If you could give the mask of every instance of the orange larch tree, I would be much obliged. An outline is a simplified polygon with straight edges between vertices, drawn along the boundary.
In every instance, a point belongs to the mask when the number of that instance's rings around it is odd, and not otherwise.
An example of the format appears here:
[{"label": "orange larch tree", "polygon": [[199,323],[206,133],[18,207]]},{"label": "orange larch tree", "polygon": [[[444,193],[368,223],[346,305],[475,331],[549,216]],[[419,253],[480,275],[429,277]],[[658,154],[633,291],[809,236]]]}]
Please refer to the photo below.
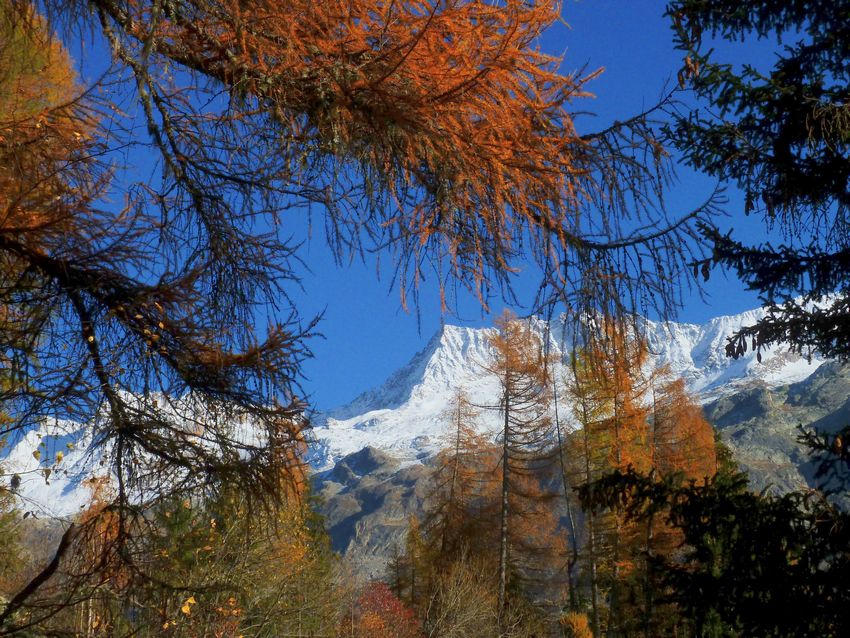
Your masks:
[{"label": "orange larch tree", "polygon": [[[597,386],[597,399],[603,402],[604,410],[598,423],[593,425],[598,438],[589,445],[608,445],[608,471],[625,469],[631,467],[639,471],[650,471],[652,460],[649,438],[648,414],[653,379],[648,369],[648,352],[645,344],[631,334],[629,326],[611,318],[606,318],[601,323],[600,332],[588,343],[586,369],[592,378],[591,384]],[[618,512],[612,512],[608,520],[610,526],[605,536],[610,544],[610,584],[607,627],[616,631],[626,618],[623,608],[623,583],[631,578],[636,568],[634,547],[639,544],[640,531]]]},{"label": "orange larch tree", "polygon": [[443,448],[436,457],[431,489],[427,499],[427,513],[424,524],[430,547],[429,552],[438,568],[446,567],[468,553],[475,553],[473,539],[486,535],[485,529],[493,524],[486,512],[492,508],[497,490],[497,484],[490,469],[496,464],[493,444],[486,435],[477,431],[479,412],[463,390],[458,390],[444,413],[448,425]]},{"label": "orange larch tree", "polygon": [[[109,39],[117,59],[131,71],[155,142],[175,183],[202,200],[227,193],[239,195],[243,184],[227,171],[219,153],[223,134],[260,140],[247,157],[228,149],[240,167],[261,159],[269,163],[250,179],[329,208],[331,242],[340,249],[359,245],[366,238],[380,246],[393,246],[404,296],[430,268],[437,271],[439,281],[458,280],[484,298],[491,285],[508,285],[513,265],[529,251],[536,256],[554,285],[550,291],[588,302],[584,290],[597,297],[605,292],[584,271],[601,267],[621,278],[620,293],[632,299],[630,288],[652,288],[662,306],[671,300],[671,274],[686,262],[691,228],[668,219],[661,200],[667,157],[646,116],[628,119],[602,132],[578,133],[571,112],[573,102],[588,95],[585,85],[595,74],[559,74],[559,60],[540,51],[535,42],[559,17],[560,3],[553,1],[416,0],[397,4],[369,0],[216,2],[197,0],[173,2],[96,0],[75,18],[95,21]],[[209,131],[209,99],[201,113],[181,86],[176,96],[169,71],[174,65],[210,85],[206,91],[228,105],[215,113],[215,133]],[[205,213],[203,202],[184,202],[220,231],[223,222]],[[622,223],[627,212],[641,223]],[[632,230],[640,226],[654,229],[644,234]],[[171,214],[179,203],[169,199]]]},{"label": "orange larch tree", "polygon": [[[718,470],[715,441],[715,430],[706,419],[700,406],[688,393],[683,379],[674,377],[668,369],[661,367],[654,375],[650,421],[649,450],[651,457],[651,471],[656,478],[676,479],[675,485],[684,485],[690,482],[699,484],[713,477]],[[655,567],[658,557],[668,557],[679,551],[684,541],[682,531],[673,529],[662,513],[649,510],[643,523],[644,540],[640,545],[642,575],[633,581],[635,596],[642,598],[639,613],[633,614],[634,627],[639,627],[646,634],[675,633],[677,624],[682,622],[676,607],[656,600],[664,598]]]},{"label": "orange larch tree", "polygon": [[[598,334],[574,359],[573,372],[568,387],[574,402],[574,417],[581,429],[569,437],[565,453],[570,462],[572,483],[588,485],[612,472],[636,471],[642,474],[677,475],[681,481],[705,479],[715,473],[714,431],[702,414],[701,408],[687,394],[683,380],[675,379],[668,368],[653,369],[647,346],[627,326],[605,320]],[[676,623],[674,611],[655,604],[657,584],[652,572],[652,558],[677,550],[680,537],[672,533],[661,514],[648,517],[646,524],[637,523],[622,512],[587,511],[585,515],[585,552],[591,602],[591,623],[595,630],[654,632],[665,620]],[[607,592],[607,609],[602,609],[601,592]]]},{"label": "orange larch tree", "polygon": [[651,420],[651,440],[653,448],[653,468],[663,475],[679,473],[684,481],[693,479],[699,481],[716,473],[717,465],[715,450],[715,431],[705,417],[701,408],[686,390],[684,380],[662,372],[654,389]]},{"label": "orange larch tree", "polygon": [[[536,550],[537,534],[518,533],[516,528],[520,521],[539,518],[540,501],[546,499],[540,485],[541,471],[554,456],[551,410],[551,388],[549,380],[554,359],[546,353],[542,340],[527,322],[517,319],[515,315],[505,312],[496,322],[497,332],[491,336],[490,343],[494,351],[494,362],[486,369],[499,380],[500,394],[498,406],[503,424],[499,438],[500,454],[499,472],[501,485],[499,551],[499,603],[500,617],[505,613],[507,580],[519,574],[520,555]],[[545,538],[544,543],[551,544],[551,539]],[[519,556],[511,556],[515,550]]]},{"label": "orange larch tree", "polygon": [[[587,352],[581,351],[573,355],[571,362],[572,373],[567,379],[567,392],[573,407],[573,419],[579,429],[564,440],[560,452],[568,469],[569,483],[573,487],[592,483],[610,470],[610,452],[613,440],[609,426],[610,402],[606,388],[607,384],[601,382],[596,362],[592,360]],[[611,561],[611,536],[614,526],[610,515],[590,510],[584,516],[581,561],[590,598],[591,626],[594,635],[598,635],[604,625],[603,598],[609,588]],[[573,495],[567,492],[567,499]]]}]

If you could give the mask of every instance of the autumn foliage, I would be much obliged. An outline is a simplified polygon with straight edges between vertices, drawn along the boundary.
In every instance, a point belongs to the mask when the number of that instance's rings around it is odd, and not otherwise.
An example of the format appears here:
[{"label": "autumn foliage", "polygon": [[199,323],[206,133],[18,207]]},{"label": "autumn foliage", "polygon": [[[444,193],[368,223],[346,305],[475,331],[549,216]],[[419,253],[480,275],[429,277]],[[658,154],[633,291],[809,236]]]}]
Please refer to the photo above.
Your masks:
[{"label": "autumn foliage", "polygon": [[237,99],[264,111],[285,140],[335,156],[344,165],[357,165],[387,206],[378,221],[413,256],[437,242],[445,242],[441,250],[453,273],[465,280],[469,271],[479,287],[486,269],[502,270],[523,229],[538,229],[564,246],[573,241],[568,228],[583,190],[576,181],[585,171],[585,144],[575,132],[567,107],[572,99],[584,96],[585,78],[557,73],[558,60],[537,50],[535,41],[558,17],[559,3],[511,0],[495,3],[463,0],[380,3],[369,0],[317,2],[252,2],[249,9],[240,3],[182,2],[165,9],[137,0],[120,10],[107,1],[94,4],[127,35],[127,48],[141,46],[223,83]]},{"label": "autumn foliage", "polygon": [[386,584],[380,581],[373,581],[364,588],[357,601],[355,609],[352,614],[353,620],[347,619],[348,627],[344,627],[339,634],[353,636],[357,638],[421,638],[423,634],[412,609],[406,606],[397,598]]},{"label": "autumn foliage", "polygon": [[[43,251],[59,238],[79,228],[77,218],[85,201],[99,192],[97,172],[84,157],[93,147],[91,135],[92,118],[76,102],[80,91],[72,63],[63,47],[46,32],[42,18],[31,12],[16,12],[5,2],[0,9],[0,228],[4,265],[2,275],[6,292],[29,263],[22,253],[29,251]],[[14,320],[16,313],[5,313],[4,333],[14,339],[17,326]]]},{"label": "autumn foliage", "polygon": [[[573,361],[573,372],[569,390],[575,402],[574,414],[582,429],[569,437],[566,454],[570,461],[572,484],[584,490],[615,472],[661,477],[677,485],[706,481],[717,472],[714,431],[699,406],[686,392],[683,381],[674,377],[667,367],[655,368],[650,364],[648,346],[616,322],[607,322],[599,338],[588,345]],[[658,633],[675,632],[680,617],[674,609],[659,602],[666,596],[654,573],[654,561],[680,551],[684,536],[674,529],[661,511],[649,511],[640,524],[620,508],[600,508],[586,512],[584,561],[591,591],[591,626],[595,634],[602,631]]]},{"label": "autumn foliage", "polygon": [[[662,277],[653,255],[642,278],[632,278],[638,245],[650,245],[679,268],[691,248],[667,239],[693,235],[691,222],[712,207],[699,207],[681,224],[670,219],[660,198],[668,166],[666,155],[647,113],[601,131],[579,134],[573,122],[574,101],[589,95],[584,86],[596,73],[561,73],[560,59],[539,51],[539,37],[561,17],[559,1],[420,0],[400,3],[369,0],[277,3],[269,0],[249,3],[184,0],[166,5],[140,0],[125,3],[97,0],[89,5],[115,56],[133,75],[155,147],[162,153],[170,182],[201,200],[228,193],[234,201],[215,204],[226,209],[238,202],[266,211],[291,205],[280,196],[324,206],[329,240],[339,255],[370,245],[392,253],[404,303],[428,271],[435,271],[444,293],[449,281],[459,282],[487,302],[487,289],[510,286],[512,272],[524,253],[544,266],[559,263],[565,268],[544,286],[557,298],[580,300],[584,307],[603,289],[577,290],[590,263],[640,287],[653,287],[660,307],[671,301],[670,289]],[[665,230],[637,237],[623,220],[630,216]],[[193,86],[175,86],[170,67],[176,66],[197,80]],[[212,115],[192,106],[209,97],[208,105],[227,104]],[[227,230],[222,221],[199,209],[197,214],[216,224],[209,231]],[[181,199],[169,197],[162,205],[176,213]],[[252,187],[260,187],[261,207],[248,197]],[[248,149],[237,146],[248,136],[256,143]]]}]

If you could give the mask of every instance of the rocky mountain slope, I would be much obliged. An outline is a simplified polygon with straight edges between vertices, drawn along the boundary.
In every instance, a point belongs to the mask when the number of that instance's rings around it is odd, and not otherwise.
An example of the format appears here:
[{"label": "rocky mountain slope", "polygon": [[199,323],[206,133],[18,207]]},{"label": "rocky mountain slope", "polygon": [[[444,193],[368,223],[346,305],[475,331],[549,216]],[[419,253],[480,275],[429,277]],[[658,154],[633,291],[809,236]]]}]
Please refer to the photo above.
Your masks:
[{"label": "rocky mountain slope", "polygon": [[387,560],[397,548],[401,548],[410,515],[421,515],[428,489],[428,466],[421,464],[402,465],[398,459],[372,447],[366,447],[341,459],[333,469],[316,477],[315,486],[334,551],[346,556],[362,576],[369,578],[383,577]]},{"label": "rocky mountain slope", "polygon": [[829,432],[837,430],[850,422],[850,366],[828,361],[812,374],[800,382],[772,387],[764,383],[757,383],[704,405],[706,417],[719,431],[723,439],[732,450],[734,457],[749,476],[752,489],[785,492],[815,485],[814,468],[809,462],[806,449],[797,440],[799,432],[798,426],[802,425]]}]

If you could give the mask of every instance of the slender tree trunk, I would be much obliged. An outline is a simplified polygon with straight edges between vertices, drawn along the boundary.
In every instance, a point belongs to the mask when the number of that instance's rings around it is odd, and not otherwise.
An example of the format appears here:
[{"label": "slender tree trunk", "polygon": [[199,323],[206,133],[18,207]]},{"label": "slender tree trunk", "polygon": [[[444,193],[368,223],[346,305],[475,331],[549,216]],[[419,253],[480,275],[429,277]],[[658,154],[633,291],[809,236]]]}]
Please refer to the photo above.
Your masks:
[{"label": "slender tree trunk", "polygon": [[[653,538],[653,515],[649,514],[647,524],[645,549],[644,553],[645,557],[644,592],[645,596],[644,605],[644,634],[647,638],[651,637],[651,629],[653,610],[653,587],[651,554]],[[652,389],[652,403],[653,415],[650,435],[649,448],[651,459],[651,476],[655,473],[658,463],[658,447],[660,443],[658,435],[659,420],[658,403],[654,385]]]},{"label": "slender tree trunk", "polygon": [[568,532],[571,551],[568,561],[568,569],[569,605],[571,610],[578,610],[578,602],[576,593],[575,570],[578,563],[578,546],[575,528],[575,524],[569,492],[569,482],[564,458],[565,448],[561,430],[558,407],[557,383],[553,378],[553,392],[555,419],[559,453],[559,457],[567,517]]},{"label": "slender tree trunk", "polygon": [[[456,433],[454,463],[452,470],[448,504],[447,521],[451,521],[454,507],[454,502],[460,459],[461,433],[461,406],[459,401],[455,413],[455,419]],[[443,524],[443,529],[441,543],[441,555],[445,556],[447,548],[447,524]]]},{"label": "slender tree trunk", "polygon": [[[612,551],[612,562],[613,566],[610,599],[609,620],[606,635],[610,637],[616,636],[620,622],[619,600],[620,596],[620,567],[619,569],[622,530],[621,515],[615,512],[614,516],[615,528]],[[615,387],[613,424],[615,435],[614,441],[615,445],[615,457],[618,470],[622,470],[622,450],[620,414],[620,387]]]},{"label": "slender tree trunk", "polygon": [[[590,562],[591,582],[592,631],[594,636],[600,636],[600,627],[598,601],[598,580],[597,559],[595,543],[595,516],[591,507],[588,511],[588,550]],[[582,410],[584,422],[583,433],[585,469],[585,483],[591,482],[592,476],[590,458],[590,435],[588,431],[590,424],[586,406],[582,400]]]},{"label": "slender tree trunk", "polygon": [[506,383],[506,388],[504,396],[504,420],[502,470],[503,470],[502,485],[501,519],[500,542],[499,581],[498,606],[500,628],[504,619],[504,614],[506,599],[506,584],[508,553],[508,529],[509,487],[508,483],[509,475],[509,455],[508,451],[510,415],[509,394]]}]

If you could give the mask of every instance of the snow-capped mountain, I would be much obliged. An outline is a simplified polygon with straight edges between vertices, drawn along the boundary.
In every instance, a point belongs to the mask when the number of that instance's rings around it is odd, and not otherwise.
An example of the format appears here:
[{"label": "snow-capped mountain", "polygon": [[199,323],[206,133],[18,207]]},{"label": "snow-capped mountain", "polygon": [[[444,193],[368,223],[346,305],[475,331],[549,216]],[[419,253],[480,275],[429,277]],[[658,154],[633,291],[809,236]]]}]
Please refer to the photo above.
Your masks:
[{"label": "snow-capped mountain", "polygon": [[107,475],[100,458],[91,450],[91,428],[72,421],[45,421],[40,427],[31,429],[11,441],[8,447],[0,448],[0,476],[6,475],[4,482],[8,483],[10,477],[21,484],[16,491],[19,497],[21,509],[37,515],[58,516],[74,515],[86,507],[92,496],[93,480]]},{"label": "snow-capped mountain", "polygon": [[[487,369],[494,359],[488,338],[494,329],[478,329],[445,325],[409,363],[391,375],[383,385],[362,394],[349,404],[313,417],[313,446],[308,459],[317,470],[328,470],[341,458],[369,446],[382,450],[410,465],[439,449],[446,425],[446,411],[456,390],[463,388],[473,403],[482,406],[495,406],[499,397],[498,381]],[[756,322],[765,312],[756,309],[737,315],[718,317],[703,324],[645,322],[644,330],[655,363],[669,365],[672,371],[685,379],[690,389],[705,402],[752,386],[777,387],[807,379],[824,361],[814,356],[810,362],[780,344],[763,351],[761,363],[751,351],[734,361],[725,356],[726,338],[742,327]],[[24,434],[0,450],[0,462],[7,477],[13,473],[21,477],[18,492],[25,508],[56,515],[71,515],[83,507],[91,495],[87,477],[106,474],[98,454],[91,453],[89,428],[69,422],[47,423]],[[534,329],[546,339],[552,354],[561,355],[574,343],[561,320],[550,326],[541,320],[531,319]],[[480,427],[495,433],[500,425],[497,409],[480,409]],[[571,413],[561,396],[561,416]]]},{"label": "snow-capped mountain", "polygon": [[744,327],[754,324],[765,316],[764,309],[754,309],[735,315],[716,317],[703,324],[668,322],[663,323],[647,321],[645,332],[650,350],[659,364],[668,364],[676,375],[686,380],[690,391],[706,402],[734,392],[754,382],[761,382],[769,388],[805,380],[825,361],[815,353],[809,358],[794,352],[785,344],[776,344],[762,350],[760,362],[755,351],[749,350],[739,359],[728,358],[725,353],[727,339]]},{"label": "snow-capped mountain", "polygon": [[[494,329],[478,329],[445,325],[408,364],[390,376],[384,384],[357,397],[353,402],[314,419],[313,433],[316,443],[310,457],[311,464],[320,469],[327,469],[343,456],[369,446],[387,451],[406,460],[412,460],[438,449],[446,420],[444,414],[456,390],[462,388],[476,405],[494,404],[498,399],[498,380],[484,369],[494,359],[487,339]],[[488,415],[485,409],[481,414],[486,424]],[[490,420],[495,428],[495,413]]]},{"label": "snow-capped mountain", "polygon": [[[439,447],[446,423],[445,411],[457,389],[463,388],[475,405],[494,405],[498,398],[498,382],[487,369],[494,356],[487,339],[493,329],[476,329],[445,325],[409,363],[395,373],[380,387],[366,392],[347,405],[314,418],[316,444],[310,462],[319,469],[330,468],[342,457],[369,445],[409,461],[429,455]],[[761,363],[753,350],[736,360],[726,358],[725,351],[727,338],[743,327],[754,323],[765,314],[757,308],[737,315],[717,317],[703,324],[645,321],[643,328],[654,363],[668,365],[674,374],[685,379],[690,391],[706,402],[737,391],[751,384],[775,387],[800,381],[810,376],[824,361],[814,355],[810,361],[783,345],[775,345],[761,352]],[[548,341],[551,352],[559,356],[569,350],[573,342],[571,333],[561,320],[550,326],[539,320],[532,320],[535,328]],[[481,426],[494,432],[499,428],[497,411],[481,410]],[[562,375],[563,371],[555,369],[555,375]]]}]

